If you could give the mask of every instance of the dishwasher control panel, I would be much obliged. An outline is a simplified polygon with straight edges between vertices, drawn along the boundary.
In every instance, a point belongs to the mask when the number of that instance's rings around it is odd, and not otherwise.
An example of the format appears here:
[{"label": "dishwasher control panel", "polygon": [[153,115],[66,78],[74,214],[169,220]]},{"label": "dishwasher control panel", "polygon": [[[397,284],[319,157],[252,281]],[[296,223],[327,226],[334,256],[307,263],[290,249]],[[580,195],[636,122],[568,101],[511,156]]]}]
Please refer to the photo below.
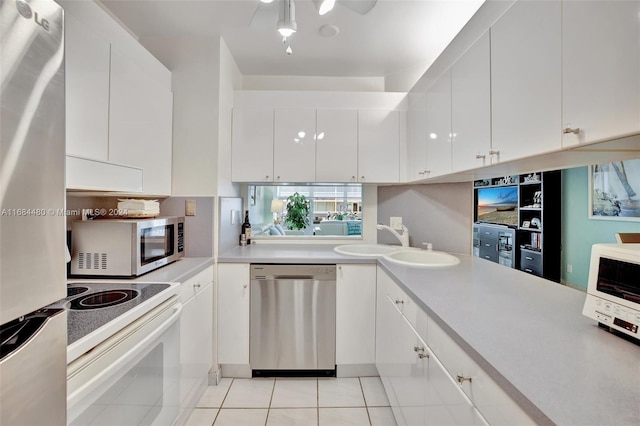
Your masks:
[{"label": "dishwasher control panel", "polygon": [[251,275],[251,280],[295,279],[332,280],[336,279],[336,265],[316,264],[317,265],[304,264],[252,264],[250,273]]}]

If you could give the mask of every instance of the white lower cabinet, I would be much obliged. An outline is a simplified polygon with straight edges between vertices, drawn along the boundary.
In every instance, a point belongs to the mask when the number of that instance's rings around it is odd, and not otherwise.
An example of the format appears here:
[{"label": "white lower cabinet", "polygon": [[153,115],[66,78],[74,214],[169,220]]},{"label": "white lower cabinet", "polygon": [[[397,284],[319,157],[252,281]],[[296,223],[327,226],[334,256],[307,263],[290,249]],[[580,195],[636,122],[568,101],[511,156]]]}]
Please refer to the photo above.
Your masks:
[{"label": "white lower cabinet", "polygon": [[486,424],[479,412],[450,376],[409,321],[401,312],[397,304],[388,295],[377,300],[378,311],[377,322],[379,324],[377,336],[376,363],[398,425],[424,425],[435,424],[481,425]]},{"label": "white lower cabinet", "polygon": [[348,364],[374,364],[375,359],[376,273],[376,264],[337,264],[336,297],[336,362],[337,366]]},{"label": "white lower cabinet", "polygon": [[449,374],[459,382],[461,388],[482,414],[490,425],[517,425],[535,424],[528,416],[487,374],[473,359],[454,342],[451,338],[433,319],[429,319],[429,335],[427,341],[430,348],[443,363]]},{"label": "white lower cabinet", "polygon": [[208,383],[208,374],[212,364],[213,334],[213,267],[211,266],[181,284],[181,300],[183,307],[180,323],[180,399],[181,403],[179,416],[177,424],[182,424],[194,407]]},{"label": "white lower cabinet", "polygon": [[500,425],[523,425],[535,423],[524,412],[435,321],[413,303],[397,303],[405,294],[382,269],[378,268],[377,276],[378,280],[376,323],[376,364],[398,425],[425,425],[436,424],[479,425],[483,424]]},{"label": "white lower cabinet", "polygon": [[249,365],[250,302],[250,264],[219,263],[218,268],[217,326],[217,340],[218,360],[219,364]]}]

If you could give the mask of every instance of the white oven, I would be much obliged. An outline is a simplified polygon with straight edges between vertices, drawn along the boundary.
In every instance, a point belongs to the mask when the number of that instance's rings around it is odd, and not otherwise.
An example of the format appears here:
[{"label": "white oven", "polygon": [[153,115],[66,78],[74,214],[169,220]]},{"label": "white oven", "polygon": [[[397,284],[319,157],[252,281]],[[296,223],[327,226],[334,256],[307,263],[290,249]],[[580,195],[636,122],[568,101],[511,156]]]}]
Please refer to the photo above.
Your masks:
[{"label": "white oven", "polygon": [[594,244],[592,248],[586,300],[584,305],[583,314],[597,321],[601,325],[630,336],[636,339],[640,339],[640,244]]},{"label": "white oven", "polygon": [[179,321],[182,308],[178,296],[173,296],[70,363],[67,370],[67,422],[71,425],[107,424],[114,425],[171,425],[179,413],[180,344]]}]

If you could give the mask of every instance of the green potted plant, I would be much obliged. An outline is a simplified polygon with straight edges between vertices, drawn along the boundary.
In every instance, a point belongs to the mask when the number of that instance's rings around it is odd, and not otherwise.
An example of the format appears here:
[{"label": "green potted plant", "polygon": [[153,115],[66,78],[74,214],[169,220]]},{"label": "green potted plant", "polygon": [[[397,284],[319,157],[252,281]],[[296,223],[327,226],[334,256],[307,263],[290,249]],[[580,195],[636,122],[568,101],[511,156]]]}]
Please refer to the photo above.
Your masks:
[{"label": "green potted plant", "polygon": [[309,216],[310,204],[304,195],[302,195],[296,192],[287,198],[286,207],[286,214],[284,221],[288,228],[294,230],[301,230],[309,226]]}]

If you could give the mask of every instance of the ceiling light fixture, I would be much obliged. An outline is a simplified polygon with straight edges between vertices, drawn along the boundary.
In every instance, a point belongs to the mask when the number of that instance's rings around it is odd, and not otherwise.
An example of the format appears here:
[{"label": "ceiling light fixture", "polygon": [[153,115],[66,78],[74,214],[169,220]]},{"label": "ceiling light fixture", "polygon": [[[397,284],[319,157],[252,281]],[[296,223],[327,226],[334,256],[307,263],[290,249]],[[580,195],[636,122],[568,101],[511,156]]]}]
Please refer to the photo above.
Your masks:
[{"label": "ceiling light fixture", "polygon": [[290,36],[297,31],[297,24],[295,20],[295,5],[293,0],[281,0],[281,3],[279,13],[279,17],[277,27],[278,32],[285,38]]},{"label": "ceiling light fixture", "polygon": [[313,0],[316,7],[320,16],[324,15],[333,9],[335,5],[335,0]]},{"label": "ceiling light fixture", "polygon": [[271,3],[274,1],[272,0],[259,0],[263,3],[268,3],[266,4]]}]

